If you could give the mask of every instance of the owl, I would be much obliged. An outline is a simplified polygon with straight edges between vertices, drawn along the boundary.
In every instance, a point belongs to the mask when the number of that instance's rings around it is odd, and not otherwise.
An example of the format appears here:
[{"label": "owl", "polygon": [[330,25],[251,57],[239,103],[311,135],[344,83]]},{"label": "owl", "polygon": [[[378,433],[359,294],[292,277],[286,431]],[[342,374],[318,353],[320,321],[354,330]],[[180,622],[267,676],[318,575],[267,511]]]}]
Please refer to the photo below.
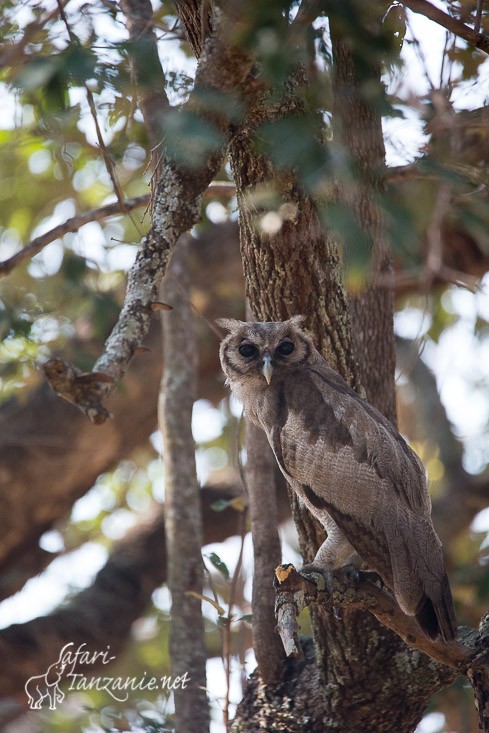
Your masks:
[{"label": "owl", "polygon": [[440,542],[431,521],[431,507],[423,464],[391,423],[376,409],[358,395],[326,362],[302,328],[304,317],[296,316],[284,322],[247,322],[221,318],[216,322],[229,332],[220,345],[220,360],[229,386],[249,419],[264,430],[281,471],[302,502],[327,530],[327,538],[318,551],[310,569],[318,570],[327,577],[335,570],[349,564],[377,572],[394,595],[403,612],[416,618],[423,632],[432,639],[452,640],[456,633],[455,611]]}]

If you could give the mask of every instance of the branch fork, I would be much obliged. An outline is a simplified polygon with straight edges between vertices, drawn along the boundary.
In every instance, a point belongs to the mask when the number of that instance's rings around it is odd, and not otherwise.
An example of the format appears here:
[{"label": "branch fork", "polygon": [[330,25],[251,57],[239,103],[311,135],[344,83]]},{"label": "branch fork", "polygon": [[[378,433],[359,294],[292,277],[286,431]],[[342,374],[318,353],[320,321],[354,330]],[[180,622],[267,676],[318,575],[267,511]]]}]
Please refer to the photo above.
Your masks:
[{"label": "branch fork", "polygon": [[289,563],[275,568],[274,584],[276,593],[275,610],[277,625],[276,629],[281,638],[287,657],[302,658],[303,654],[298,636],[300,628],[296,618],[306,606],[315,603],[326,609],[330,608],[336,616],[336,611],[339,607],[369,611],[380,622],[398,634],[410,648],[423,652],[437,662],[453,669],[456,673],[466,675],[474,689],[476,704],[479,714],[481,731],[489,733],[489,612],[484,616],[478,630],[460,627],[458,640],[448,643],[441,640],[431,641],[422,632],[415,619],[404,614],[393,597],[383,585],[376,574],[359,571],[357,577],[342,572],[333,574],[331,582],[324,582],[324,578],[312,576],[304,577]]}]

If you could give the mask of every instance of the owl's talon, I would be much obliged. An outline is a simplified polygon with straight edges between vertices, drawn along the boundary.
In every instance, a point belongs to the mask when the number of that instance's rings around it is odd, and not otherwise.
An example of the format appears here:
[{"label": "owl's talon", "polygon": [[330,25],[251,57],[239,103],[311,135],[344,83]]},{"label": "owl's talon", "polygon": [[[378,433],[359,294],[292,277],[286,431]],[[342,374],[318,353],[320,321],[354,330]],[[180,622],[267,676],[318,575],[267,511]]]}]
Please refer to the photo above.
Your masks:
[{"label": "owl's talon", "polygon": [[319,591],[331,588],[331,579],[332,581],[331,573],[311,564],[302,567],[298,572],[302,576],[307,580],[313,583]]},{"label": "owl's talon", "polygon": [[383,580],[379,574],[373,571],[362,571],[362,575],[364,579],[377,586],[381,591],[388,589]]},{"label": "owl's talon", "polygon": [[339,570],[339,574],[343,574],[346,579],[351,581],[357,585],[360,580],[360,572],[356,566],[352,564],[348,564]]}]

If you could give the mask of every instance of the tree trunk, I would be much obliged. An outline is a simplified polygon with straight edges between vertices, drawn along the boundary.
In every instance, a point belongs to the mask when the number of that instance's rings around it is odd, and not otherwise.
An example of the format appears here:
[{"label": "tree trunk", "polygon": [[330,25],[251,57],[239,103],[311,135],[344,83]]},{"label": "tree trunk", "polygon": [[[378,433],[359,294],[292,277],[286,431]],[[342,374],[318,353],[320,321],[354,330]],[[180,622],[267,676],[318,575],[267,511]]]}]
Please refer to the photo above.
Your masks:
[{"label": "tree trunk", "polygon": [[[239,205],[241,245],[247,295],[256,320],[282,320],[298,313],[308,316],[307,324],[325,358],[359,392],[365,376],[369,395],[391,419],[395,421],[392,298],[391,290],[375,282],[366,289],[354,310],[356,335],[352,336],[347,299],[341,281],[340,260],[335,242],[321,226],[315,203],[301,192],[292,174],[275,171],[268,160],[251,153],[254,127],[245,125],[239,135],[232,140],[230,149]],[[333,618],[320,608],[311,608],[314,638],[314,663],[310,651],[304,663],[289,661],[281,683],[266,685],[258,678],[249,686],[236,718],[236,731],[254,733],[265,728],[271,731],[370,731],[374,733],[414,730],[432,693],[455,678],[455,673],[407,647],[401,639],[366,613],[345,612],[341,618]],[[381,185],[383,146],[379,144],[380,118],[368,107],[352,71],[350,50],[336,37],[335,48],[338,84],[346,85],[346,94],[337,104],[337,117],[351,120],[350,155],[363,159],[363,169]],[[367,175],[349,202],[352,216],[362,215],[362,225],[372,245],[373,274],[388,272],[389,262],[382,219],[373,199]],[[255,208],[248,205],[252,190],[265,184],[280,194],[280,203],[294,212],[291,220],[285,219],[279,231],[272,235],[264,232]],[[324,535],[316,521],[291,496],[304,562],[311,561]],[[263,97],[250,114],[251,119],[264,120],[270,113]],[[284,105],[278,114],[301,111],[291,93],[287,110]],[[373,343],[373,347],[360,351],[362,369],[358,368],[353,348]],[[369,82],[379,83],[374,71]],[[361,144],[357,138],[366,127]],[[381,351],[377,344],[387,344]],[[374,379],[369,377],[374,366]]]},{"label": "tree trunk", "polygon": [[246,469],[246,486],[248,493],[250,522],[253,545],[254,561],[252,602],[253,616],[252,632],[253,648],[262,680],[267,683],[272,683],[280,679],[284,668],[285,653],[281,641],[275,631],[274,597],[273,576],[275,567],[281,563],[281,550],[278,529],[278,515],[275,480],[275,461],[264,432],[259,428],[248,421],[246,427],[247,464]]},{"label": "tree trunk", "polygon": [[182,237],[172,257],[162,289],[163,298],[173,303],[173,310],[164,318],[163,325],[165,368],[160,397],[160,425],[164,441],[165,487],[166,491],[165,512],[165,523],[168,558],[168,585],[172,598],[170,629],[170,649],[173,679],[185,682],[175,685],[175,733],[204,733],[209,727],[209,714],[206,687],[204,628],[200,596],[203,590],[202,527],[199,484],[196,476],[195,448],[191,427],[192,410],[195,397],[196,345],[194,321],[189,299],[189,279],[187,261],[187,241]]}]

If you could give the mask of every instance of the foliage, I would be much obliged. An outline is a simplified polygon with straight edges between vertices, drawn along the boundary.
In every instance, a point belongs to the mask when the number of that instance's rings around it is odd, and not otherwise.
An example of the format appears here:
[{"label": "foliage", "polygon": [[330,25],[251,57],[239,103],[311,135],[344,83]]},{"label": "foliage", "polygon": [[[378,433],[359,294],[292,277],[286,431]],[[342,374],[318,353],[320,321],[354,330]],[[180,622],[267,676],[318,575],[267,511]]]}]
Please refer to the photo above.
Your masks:
[{"label": "foliage", "polygon": [[[441,347],[462,328],[474,362],[487,364],[489,308],[486,295],[467,293],[464,305],[454,294],[453,282],[474,289],[475,278],[483,277],[489,263],[488,130],[486,101],[479,89],[488,64],[481,53],[449,38],[438,48],[443,62],[439,86],[430,81],[428,94],[406,79],[407,73],[433,75],[424,56],[431,42],[411,15],[394,2],[379,26],[365,25],[354,0],[336,5],[336,21],[349,36],[370,104],[381,112],[389,132],[387,185],[379,200],[395,259],[398,323],[408,323],[411,338],[425,343],[428,363],[442,374],[438,361],[453,353]],[[1,79],[3,113],[0,134],[0,249],[3,261],[63,220],[115,200],[114,180],[128,198],[150,192],[151,152],[130,69],[133,58],[146,59],[147,47],[128,38],[124,16],[116,3],[65,4],[66,22],[45,3],[2,4],[6,63]],[[89,370],[96,350],[118,316],[126,272],[150,223],[150,213],[138,210],[88,224],[51,242],[41,253],[17,267],[0,285],[0,405],[14,397],[25,398],[40,382],[39,364],[63,348],[83,370]],[[253,150],[287,175],[292,171],[298,186],[316,199],[323,220],[342,243],[346,273],[350,283],[364,284],[369,263],[369,242],[361,226],[335,197],[335,186],[365,185],[365,178],[332,135],[333,67],[328,25],[322,16],[296,42],[297,3],[266,2],[249,2],[236,40],[256,55],[270,114],[257,125],[252,141]],[[99,478],[62,529],[66,552],[92,540],[107,547],[161,498],[161,464],[149,446]],[[196,169],[220,143],[216,129],[197,112],[181,109],[191,89],[195,64],[168,2],[157,6],[154,19],[172,110],[166,115],[164,143],[175,161]],[[233,571],[225,547],[205,552],[210,582],[203,594],[209,644],[218,655],[226,633],[232,641],[234,658],[244,664],[250,608],[243,579],[232,591]],[[113,710],[99,693],[82,702],[91,708],[75,721],[62,711],[43,716],[42,730],[121,729],[166,730],[172,714],[156,700],[134,701],[131,709]],[[476,623],[488,600],[489,570],[479,536],[467,534],[458,539],[451,558],[460,620]],[[489,380],[486,368],[460,368],[456,378],[464,382],[459,394],[477,393],[481,406],[472,435],[454,426],[457,439],[465,443],[466,472],[487,477]],[[404,377],[411,391],[400,413],[425,463],[438,492],[451,467],[444,464],[442,442],[414,418],[424,394],[407,373]],[[119,665],[134,675],[170,667],[166,651],[167,607],[157,607],[146,618],[153,631],[143,642],[137,639]],[[207,406],[208,420],[219,410],[220,429],[198,445],[202,475],[210,481],[236,475],[227,434],[233,421],[228,405]],[[274,190],[256,191],[256,226],[282,227],[290,215],[278,206]],[[440,187],[448,187],[451,207],[442,213],[443,265],[433,270],[430,257],[435,246],[430,229]],[[214,115],[223,110],[232,122],[239,122],[244,109],[236,99],[202,94],[199,108]],[[299,69],[306,81],[294,101],[296,114],[277,115],[291,92],[286,80]],[[370,89],[368,70],[382,63],[384,84]],[[147,76],[139,82],[148,88],[160,82],[159,71],[146,63]],[[239,499],[215,501],[214,510],[243,510]],[[236,217],[225,197],[215,196],[227,221]],[[402,140],[407,121],[417,130],[416,139]],[[102,128],[103,152],[96,134],[96,123]],[[228,303],[241,297],[238,286]],[[222,180],[231,179],[227,168],[221,172]],[[90,95],[95,102],[95,118],[90,109]],[[427,314],[429,327],[418,325]],[[203,208],[203,227],[210,224]],[[82,508],[93,505],[82,520]],[[460,12],[473,12],[462,2]],[[102,152],[113,162],[108,168]]]}]

